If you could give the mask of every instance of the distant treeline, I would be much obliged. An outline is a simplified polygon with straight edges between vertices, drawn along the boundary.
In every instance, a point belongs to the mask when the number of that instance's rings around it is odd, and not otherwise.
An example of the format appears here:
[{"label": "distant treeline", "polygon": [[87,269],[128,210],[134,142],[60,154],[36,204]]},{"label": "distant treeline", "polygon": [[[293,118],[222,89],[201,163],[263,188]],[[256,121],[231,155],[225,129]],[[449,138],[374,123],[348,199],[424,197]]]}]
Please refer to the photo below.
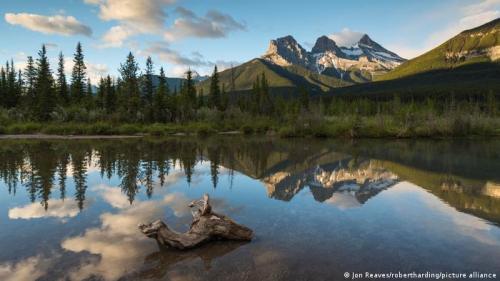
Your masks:
[{"label": "distant treeline", "polygon": [[[497,119],[499,111],[496,92],[465,95],[412,95],[395,93],[391,95],[313,95],[305,88],[299,89],[298,94],[290,96],[272,95],[272,90],[263,72],[255,81],[251,92],[237,93],[233,77],[228,84],[219,82],[219,74],[216,65],[210,80],[209,93],[203,93],[203,89],[195,84],[190,69],[186,73],[186,78],[180,88],[172,91],[167,82],[163,68],[159,68],[159,83],[153,83],[156,73],[152,59],[148,57],[142,72],[133,54],[129,53],[119,68],[119,77],[113,79],[109,76],[101,78],[95,93],[88,77],[81,44],[78,42],[73,58],[74,65],[68,82],[64,67],[64,55],[60,52],[57,69],[54,76],[48,60],[45,45],[39,52],[36,60],[28,56],[26,69],[16,70],[12,61],[0,68],[0,127],[29,122],[46,123],[89,123],[104,122],[108,124],[126,123],[143,124],[183,124],[196,122],[209,124],[217,130],[234,130],[253,131],[248,128],[259,122],[266,124],[256,131],[278,130],[287,126],[295,133],[297,126],[305,129],[334,122],[343,122],[350,126],[326,135],[348,134],[352,136],[357,129],[369,126],[363,118],[377,118],[376,126],[387,126],[387,117],[391,116],[391,126],[405,128],[425,126],[428,121],[438,118],[451,118],[449,124],[468,122],[474,127],[474,122],[488,118],[488,134],[498,132],[497,121],[491,123],[491,119]],[[401,135],[391,131],[381,135]]]}]

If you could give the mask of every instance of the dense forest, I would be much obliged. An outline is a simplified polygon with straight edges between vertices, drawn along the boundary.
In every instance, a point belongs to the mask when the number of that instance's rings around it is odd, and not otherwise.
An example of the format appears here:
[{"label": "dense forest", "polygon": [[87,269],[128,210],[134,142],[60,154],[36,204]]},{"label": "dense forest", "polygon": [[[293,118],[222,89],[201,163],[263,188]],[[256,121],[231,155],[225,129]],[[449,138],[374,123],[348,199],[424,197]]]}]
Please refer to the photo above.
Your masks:
[{"label": "dense forest", "polygon": [[[169,86],[162,66],[157,73],[151,57],[147,57],[143,70],[130,52],[119,68],[119,78],[103,77],[98,81],[90,81],[87,75],[82,46],[78,42],[73,58],[74,65],[68,80],[66,75],[64,54],[60,53],[56,72],[51,69],[45,46],[41,48],[36,59],[28,56],[26,69],[16,69],[12,60],[0,68],[0,133],[111,134],[128,134],[143,133],[157,135],[177,133],[208,133],[234,131],[246,133],[276,133],[282,136],[301,136],[308,135],[321,136],[376,137],[448,136],[463,135],[500,135],[500,123],[497,93],[475,94],[455,96],[452,92],[446,95],[428,95],[424,97],[394,93],[390,96],[348,95],[337,94],[311,95],[306,88],[299,89],[299,95],[285,97],[272,94],[272,88],[264,73],[260,74],[254,83],[252,91],[243,93],[236,90],[233,83],[220,83],[216,65],[210,79],[209,93],[204,93],[202,87],[198,87],[189,69],[181,87],[173,89]],[[98,87],[95,92],[92,82]]]}]

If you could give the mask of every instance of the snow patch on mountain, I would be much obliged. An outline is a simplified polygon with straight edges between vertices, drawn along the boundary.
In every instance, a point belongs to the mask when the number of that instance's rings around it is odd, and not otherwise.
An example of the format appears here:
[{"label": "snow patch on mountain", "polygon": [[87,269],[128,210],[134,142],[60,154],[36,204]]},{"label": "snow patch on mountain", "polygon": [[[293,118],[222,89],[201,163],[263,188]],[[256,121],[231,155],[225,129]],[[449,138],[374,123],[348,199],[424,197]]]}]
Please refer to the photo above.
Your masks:
[{"label": "snow patch on mountain", "polygon": [[299,65],[310,70],[321,74],[332,75],[342,79],[349,79],[349,75],[345,75],[346,73],[357,70],[367,72],[371,74],[375,73],[386,72],[393,69],[406,60],[396,54],[384,48],[365,34],[360,38],[358,42],[349,47],[339,47],[335,41],[326,36],[319,37],[311,51],[307,51],[291,36],[282,37],[275,40],[271,40],[269,48],[263,58],[278,65],[282,66]]}]

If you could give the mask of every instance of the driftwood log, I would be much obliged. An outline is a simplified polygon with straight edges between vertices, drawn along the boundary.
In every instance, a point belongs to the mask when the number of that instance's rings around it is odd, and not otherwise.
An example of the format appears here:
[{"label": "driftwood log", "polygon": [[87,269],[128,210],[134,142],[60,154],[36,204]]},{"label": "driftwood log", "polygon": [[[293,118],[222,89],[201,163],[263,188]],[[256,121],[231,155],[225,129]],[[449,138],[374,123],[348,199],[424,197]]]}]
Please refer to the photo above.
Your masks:
[{"label": "driftwood log", "polygon": [[156,240],[162,246],[183,250],[193,248],[211,240],[221,240],[225,239],[229,240],[250,241],[253,237],[253,231],[245,226],[238,224],[226,216],[213,212],[209,200],[208,194],[205,194],[202,199],[193,201],[189,205],[192,209],[193,220],[189,230],[183,234],[170,229],[163,221],[157,220],[149,224],[142,224],[138,226],[141,232],[147,236]]}]

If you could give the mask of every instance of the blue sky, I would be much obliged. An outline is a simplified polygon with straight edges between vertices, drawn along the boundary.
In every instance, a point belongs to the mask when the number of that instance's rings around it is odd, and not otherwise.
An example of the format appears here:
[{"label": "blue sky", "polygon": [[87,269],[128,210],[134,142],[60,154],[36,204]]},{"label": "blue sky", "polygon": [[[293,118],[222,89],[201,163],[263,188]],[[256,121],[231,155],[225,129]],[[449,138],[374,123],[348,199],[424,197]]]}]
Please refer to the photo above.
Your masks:
[{"label": "blue sky", "polygon": [[0,0],[2,45],[0,43],[0,62],[12,58],[19,67],[24,66],[27,54],[35,56],[42,43],[47,43],[54,70],[56,56],[61,50],[67,57],[67,73],[71,65],[71,58],[77,41],[82,41],[91,79],[95,79],[104,74],[117,75],[117,69],[129,51],[133,51],[142,67],[147,55],[152,55],[157,69],[162,65],[170,76],[180,76],[189,66],[202,74],[209,73],[215,63],[221,68],[247,61],[264,53],[271,39],[292,34],[306,49],[310,49],[318,36],[327,35],[346,44],[365,33],[382,45],[406,58],[410,58],[429,50],[462,30],[474,27],[500,16],[500,0],[448,0],[432,1],[428,0],[410,1],[384,0],[375,1],[365,0],[344,1],[324,0],[312,1],[279,0],[255,1],[231,0],[15,0]]}]

